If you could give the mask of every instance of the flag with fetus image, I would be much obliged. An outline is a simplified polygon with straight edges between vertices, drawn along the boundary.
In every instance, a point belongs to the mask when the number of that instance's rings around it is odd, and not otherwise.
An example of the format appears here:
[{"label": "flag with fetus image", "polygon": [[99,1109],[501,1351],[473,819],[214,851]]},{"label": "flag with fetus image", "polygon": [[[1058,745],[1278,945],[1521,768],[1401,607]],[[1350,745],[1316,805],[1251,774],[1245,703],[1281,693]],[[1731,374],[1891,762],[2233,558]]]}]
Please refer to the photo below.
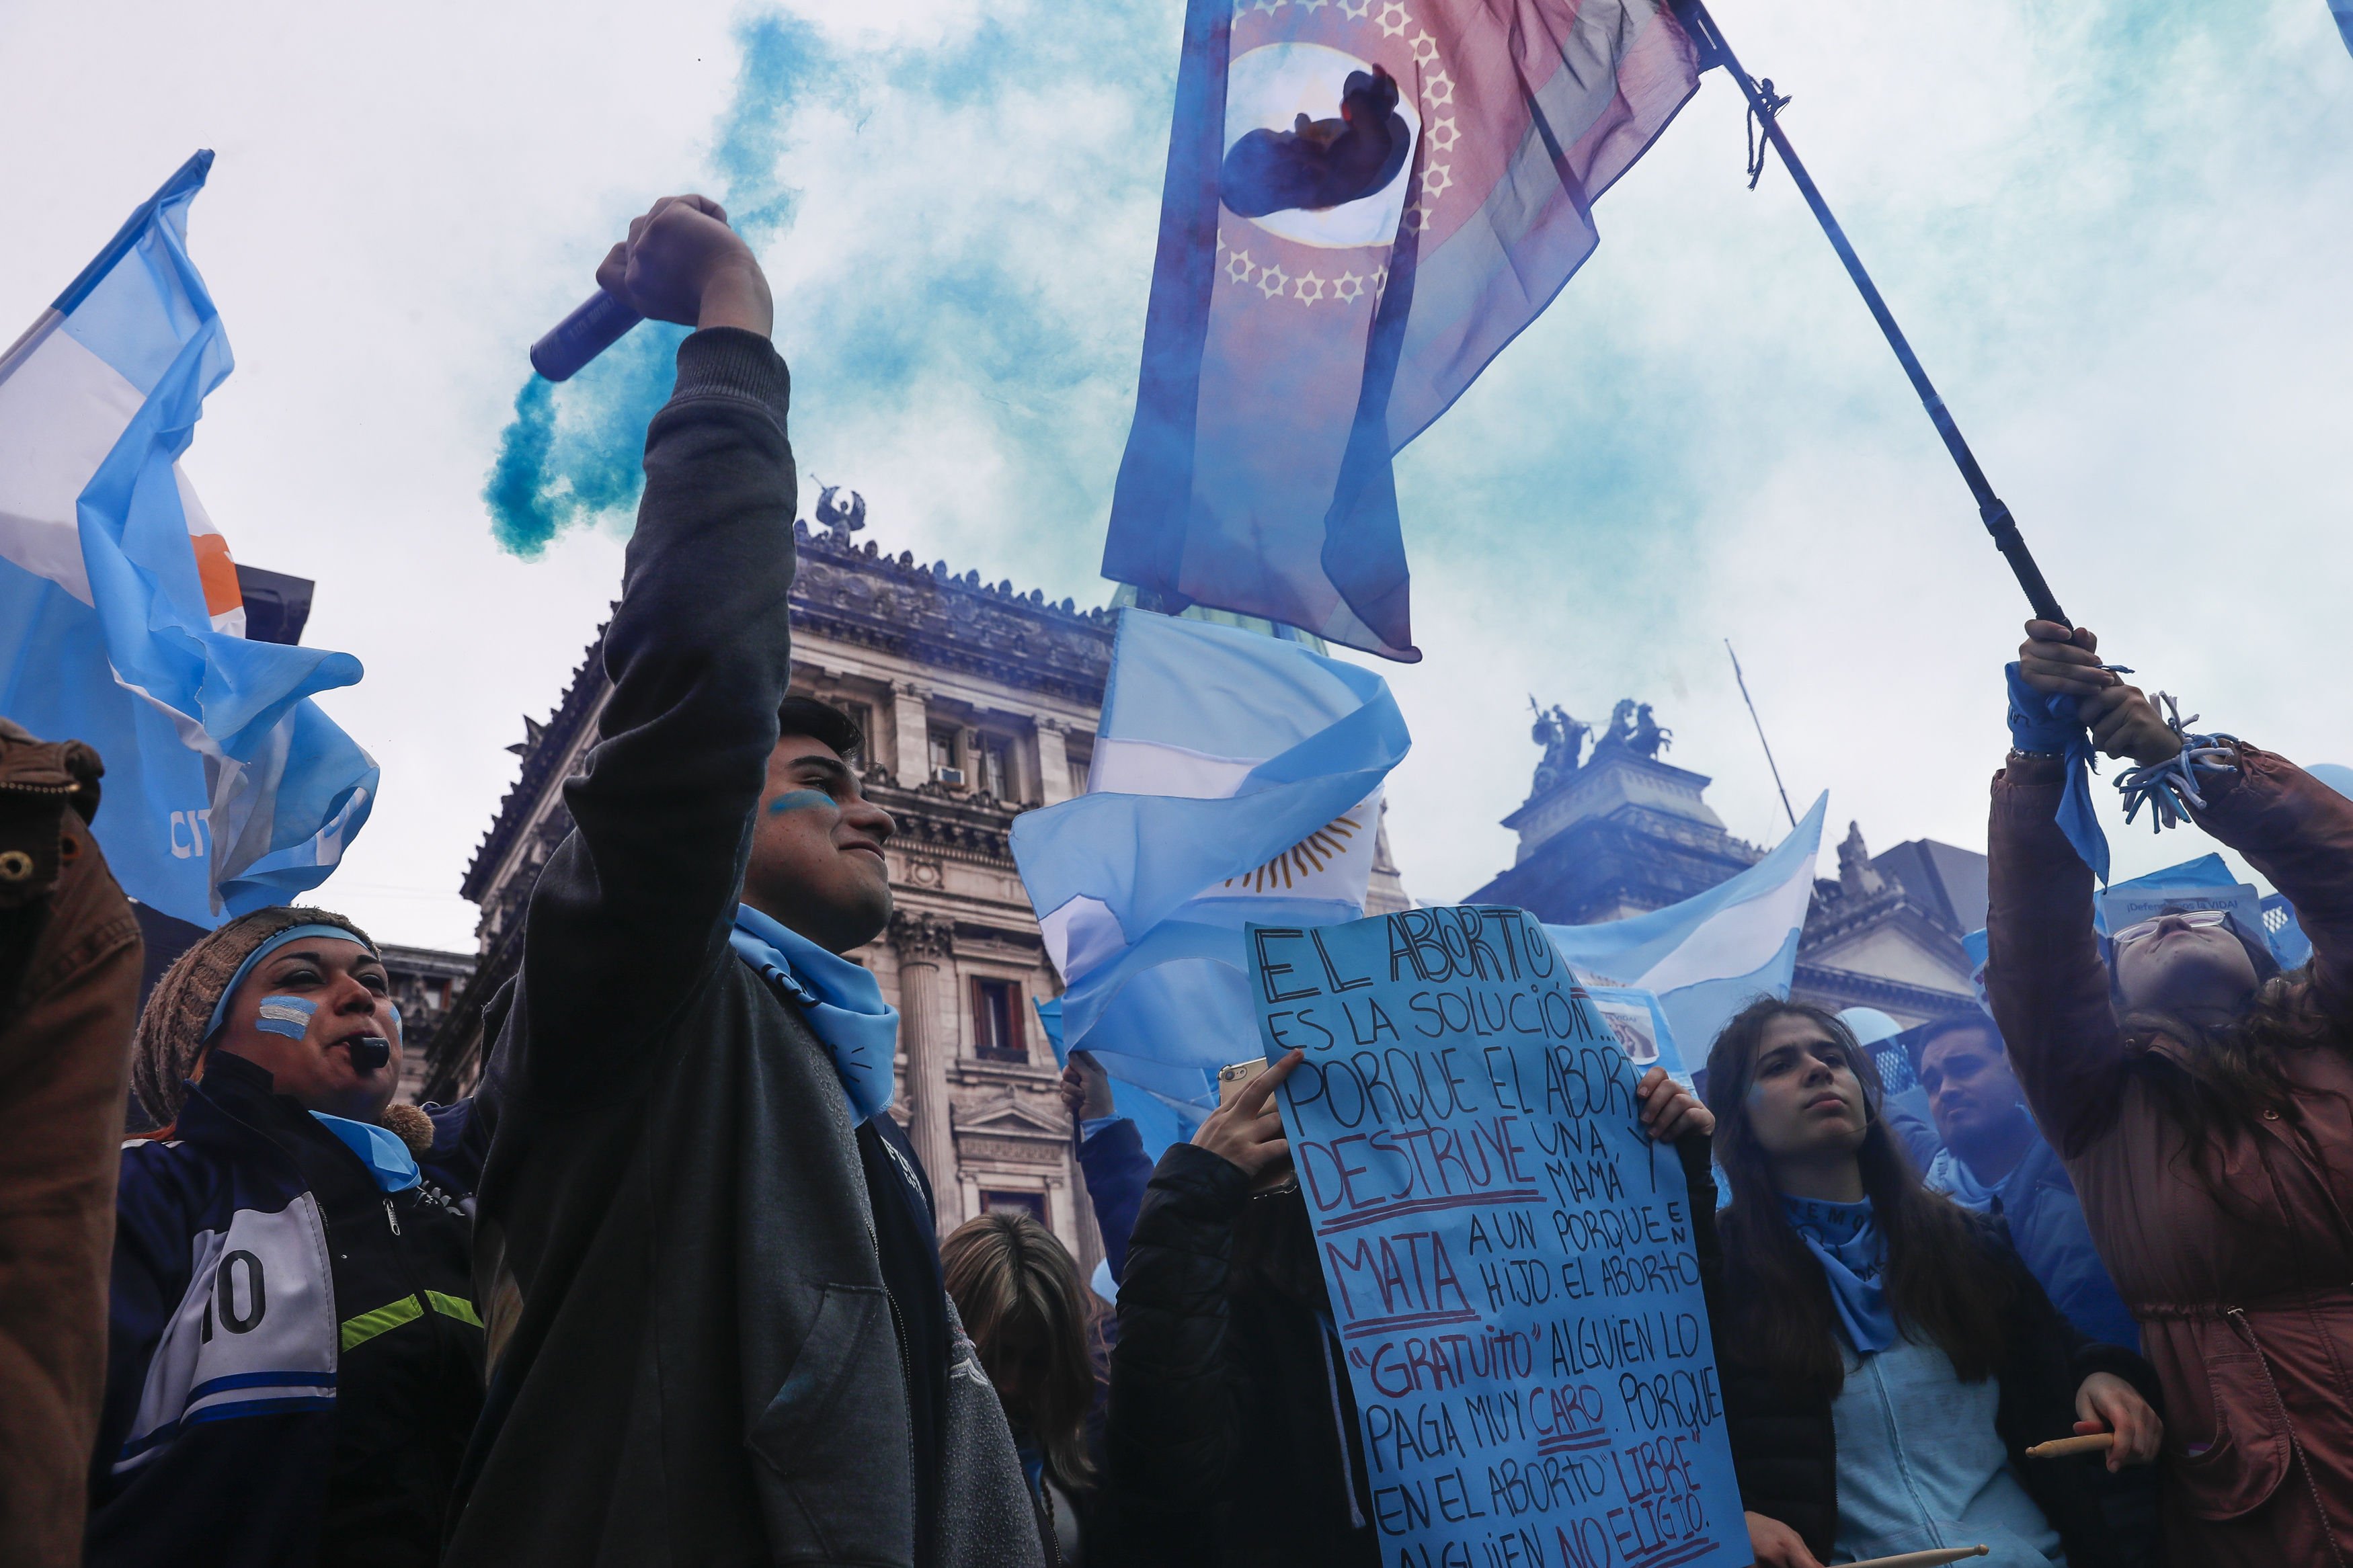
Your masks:
[{"label": "flag with fetus image", "polygon": [[1085,1048],[1105,1067],[1121,1107],[1166,1142],[1185,1135],[1215,1105],[1218,1068],[1261,1056],[1242,929],[1250,921],[1314,926],[1360,919],[1372,870],[1383,781],[1411,744],[1402,716],[1381,677],[1290,642],[1243,629],[1132,609],[1122,611],[1086,795],[1015,819],[1011,847],[1066,992],[1060,1002],[1060,1053]]},{"label": "flag with fetus image", "polygon": [[1394,659],[1418,660],[1390,459],[1457,399],[1492,359],[1539,314],[1598,244],[1591,205],[1646,149],[1695,89],[1699,62],[1692,40],[1659,0],[1189,0],[1134,423],[1115,488],[1103,572],[1170,610],[1194,604],[1266,618]]}]

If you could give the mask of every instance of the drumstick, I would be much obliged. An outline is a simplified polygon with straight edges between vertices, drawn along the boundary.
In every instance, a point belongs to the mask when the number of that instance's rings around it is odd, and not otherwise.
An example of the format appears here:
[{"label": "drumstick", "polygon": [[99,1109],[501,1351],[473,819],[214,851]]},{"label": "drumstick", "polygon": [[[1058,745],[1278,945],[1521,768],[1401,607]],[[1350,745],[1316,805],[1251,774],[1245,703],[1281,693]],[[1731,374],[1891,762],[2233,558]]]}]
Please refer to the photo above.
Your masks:
[{"label": "drumstick", "polygon": [[2116,1437],[2114,1432],[2073,1436],[2045,1442],[2027,1447],[2024,1451],[2025,1457],[2031,1458],[2050,1458],[2105,1450],[2114,1447]]},{"label": "drumstick", "polygon": [[1973,1547],[1933,1549],[1871,1559],[1849,1564],[1845,1568],[1936,1568],[1963,1560],[1989,1554],[1989,1547],[1983,1543]]}]

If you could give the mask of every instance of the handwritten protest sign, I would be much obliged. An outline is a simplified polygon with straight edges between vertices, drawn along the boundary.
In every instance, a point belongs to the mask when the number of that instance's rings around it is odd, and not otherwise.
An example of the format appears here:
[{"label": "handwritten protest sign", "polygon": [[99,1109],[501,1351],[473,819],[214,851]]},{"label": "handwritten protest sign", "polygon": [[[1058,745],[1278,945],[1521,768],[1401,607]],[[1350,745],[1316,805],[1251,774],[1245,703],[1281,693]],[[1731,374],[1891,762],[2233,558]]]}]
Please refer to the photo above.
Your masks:
[{"label": "handwritten protest sign", "polygon": [[1470,907],[1412,910],[1318,929],[1251,926],[1254,992],[1269,1058],[1299,1048],[1306,1055],[1280,1094],[1356,1402],[1384,1563],[1400,1568],[1738,1568],[1749,1562],[1679,1161],[1641,1130],[1632,1070],[1617,1039],[1532,916],[1514,909]]}]

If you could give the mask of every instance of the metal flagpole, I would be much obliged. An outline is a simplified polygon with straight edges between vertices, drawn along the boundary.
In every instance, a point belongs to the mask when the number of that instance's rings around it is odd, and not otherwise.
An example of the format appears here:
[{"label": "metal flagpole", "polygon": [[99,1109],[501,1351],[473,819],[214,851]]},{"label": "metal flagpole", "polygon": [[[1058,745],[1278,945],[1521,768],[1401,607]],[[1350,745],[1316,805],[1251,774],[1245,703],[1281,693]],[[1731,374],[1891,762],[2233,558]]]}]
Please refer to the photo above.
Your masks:
[{"label": "metal flagpole", "polygon": [[1745,677],[1730,641],[1726,637],[1724,642],[1734,667],[1740,692],[1750,713],[1785,809],[1793,830],[1797,826],[1797,819],[1779,774],[1758,716],[1745,683]]},{"label": "metal flagpole", "polygon": [[1672,0],[1674,12],[1701,50],[1703,68],[1720,63],[1740,87],[1767,139],[1780,157],[1888,341],[1977,502],[1984,524],[2006,559],[2039,618],[2071,626],[2033,559],[2007,505],[1996,494],[1883,300],[1778,123],[1778,112],[1789,100],[1773,95],[1743,70],[1702,0]]}]

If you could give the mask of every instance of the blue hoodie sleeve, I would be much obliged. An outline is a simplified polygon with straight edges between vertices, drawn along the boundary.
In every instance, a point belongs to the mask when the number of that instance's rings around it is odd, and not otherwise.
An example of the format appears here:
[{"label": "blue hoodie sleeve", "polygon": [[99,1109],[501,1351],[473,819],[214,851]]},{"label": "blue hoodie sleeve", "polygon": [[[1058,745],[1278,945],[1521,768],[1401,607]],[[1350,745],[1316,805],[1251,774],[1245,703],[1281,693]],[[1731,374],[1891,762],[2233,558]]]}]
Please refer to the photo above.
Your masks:
[{"label": "blue hoodie sleeve", "polygon": [[1153,1171],[1152,1163],[1145,1157],[1136,1123],[1126,1118],[1118,1118],[1082,1142],[1078,1154],[1091,1203],[1094,1209],[1109,1268],[1114,1282],[1122,1279],[1130,1235]]}]

